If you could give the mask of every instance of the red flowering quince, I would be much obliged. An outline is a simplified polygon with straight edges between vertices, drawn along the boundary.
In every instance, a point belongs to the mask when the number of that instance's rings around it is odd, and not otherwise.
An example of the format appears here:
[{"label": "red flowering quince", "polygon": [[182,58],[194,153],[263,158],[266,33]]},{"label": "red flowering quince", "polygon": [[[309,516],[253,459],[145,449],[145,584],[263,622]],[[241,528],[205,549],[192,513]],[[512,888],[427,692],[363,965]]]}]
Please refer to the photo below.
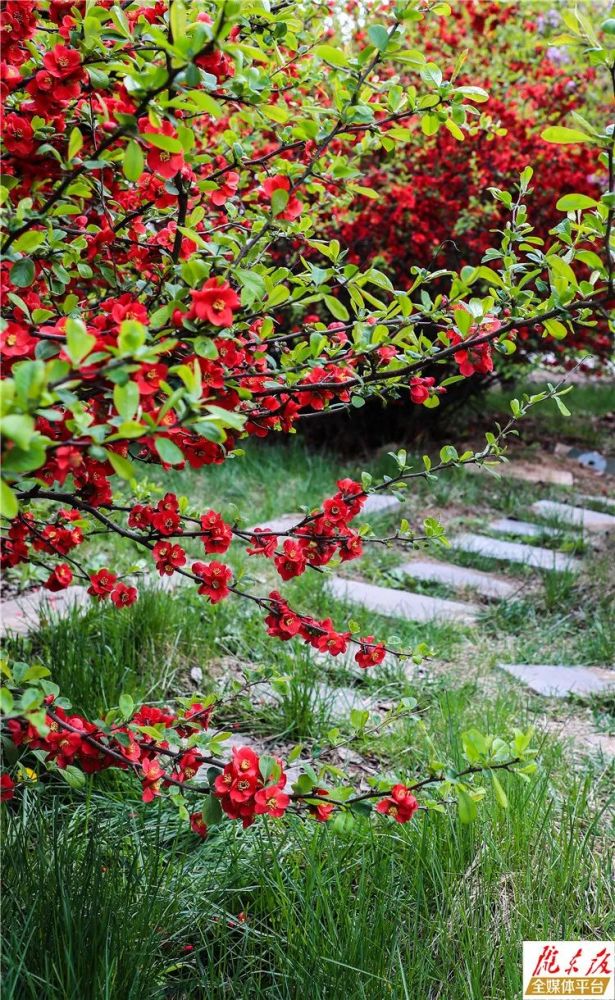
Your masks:
[{"label": "red flowering quince", "polygon": [[152,127],[148,121],[141,121],[140,126],[146,135],[146,140],[149,144],[147,155],[147,165],[155,173],[166,179],[174,177],[184,166],[184,155],[183,150],[175,151],[164,147],[170,145],[165,143],[161,137],[159,146],[156,142],[155,136],[166,137],[178,145],[177,133],[170,122],[164,121],[161,128]]},{"label": "red flowering quince", "polygon": [[156,565],[156,568],[161,575],[173,575],[176,569],[180,568],[186,563],[187,559],[185,551],[177,544],[173,544],[169,542],[161,541],[154,545],[152,552]]},{"label": "red flowering quince", "polygon": [[190,818],[190,826],[193,832],[197,834],[202,839],[206,839],[208,832],[208,827],[204,820],[202,811],[191,813]]},{"label": "red flowering quince", "polygon": [[279,210],[275,212],[276,218],[289,221],[293,221],[300,216],[303,210],[303,206],[300,200],[296,197],[294,193],[290,193],[291,185],[290,179],[287,176],[279,175],[264,180],[262,184],[262,190],[266,197],[273,201],[274,193],[278,191],[289,192],[288,197],[284,205]]},{"label": "red flowering quince", "polygon": [[206,563],[196,562],[192,564],[192,571],[202,582],[197,592],[208,597],[211,603],[215,604],[226,598],[230,593],[229,585],[233,575],[229,567],[217,561]]},{"label": "red flowering quince", "polygon": [[44,585],[49,591],[56,592],[66,589],[72,583],[73,577],[73,573],[69,565],[65,563],[61,563],[56,565]]},{"label": "red flowering quince", "polygon": [[117,582],[117,575],[105,567],[90,575],[90,585],[87,592],[92,596],[102,599],[110,596],[114,589]]},{"label": "red flowering quince", "polygon": [[372,635],[360,639],[360,647],[355,656],[355,660],[360,667],[364,669],[378,665],[384,660],[386,653],[385,647],[383,643],[378,643]]},{"label": "red flowering quince", "polygon": [[232,531],[219,514],[213,510],[209,510],[200,517],[201,529],[201,538],[204,548],[207,553],[216,553],[220,554],[226,552],[230,545],[232,540]]},{"label": "red flowering quince", "polygon": [[216,278],[209,278],[203,285],[200,290],[191,290],[193,315],[198,319],[220,327],[230,327],[233,323],[233,314],[241,305],[240,300],[237,294],[226,281],[220,281]]},{"label": "red flowering quince", "polygon": [[110,597],[112,602],[116,607],[121,608],[130,606],[137,600],[138,594],[137,589],[133,586],[121,582],[116,584],[111,592]]},{"label": "red flowering quince", "polygon": [[391,790],[390,797],[386,797],[380,800],[376,806],[376,811],[382,814],[390,817],[399,823],[405,823],[412,819],[413,816],[419,807],[418,801],[407,787],[402,784],[396,784]]}]

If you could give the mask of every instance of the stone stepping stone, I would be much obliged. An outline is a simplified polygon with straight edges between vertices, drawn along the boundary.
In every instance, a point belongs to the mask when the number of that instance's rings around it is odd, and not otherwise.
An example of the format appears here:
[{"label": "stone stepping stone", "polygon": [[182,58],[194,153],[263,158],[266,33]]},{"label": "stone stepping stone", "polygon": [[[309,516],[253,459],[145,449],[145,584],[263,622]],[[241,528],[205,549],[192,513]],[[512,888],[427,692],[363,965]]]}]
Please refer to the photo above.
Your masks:
[{"label": "stone stepping stone", "polygon": [[[367,498],[360,516],[365,517],[383,515],[400,507],[401,501],[396,497],[389,494],[371,494]],[[275,518],[260,522],[245,530],[252,531],[258,528],[278,534],[289,531],[302,521],[305,516],[301,513],[282,514]]]},{"label": "stone stepping stone", "polygon": [[569,470],[556,469],[548,465],[524,463],[507,463],[503,462],[484,466],[468,463],[465,467],[466,471],[476,474],[494,472],[505,478],[517,479],[532,483],[540,483],[565,486],[572,486],[575,482],[572,474]]},{"label": "stone stepping stone", "polygon": [[362,517],[379,516],[397,510],[401,505],[401,501],[396,497],[390,494],[382,493],[369,494],[366,500],[360,515]]},{"label": "stone stepping stone", "polygon": [[86,587],[76,586],[71,586],[60,592],[53,593],[43,588],[38,588],[11,600],[2,602],[0,609],[0,634],[4,635],[13,634],[24,635],[38,628],[42,611],[50,610],[56,617],[64,617],[74,608],[90,602]]},{"label": "stone stepping stone", "polygon": [[615,500],[605,496],[585,495],[580,495],[579,499],[585,501],[594,502],[602,505],[611,509],[615,510]]},{"label": "stone stepping stone", "polygon": [[467,533],[454,537],[451,542],[452,547],[458,550],[476,554],[485,557],[524,564],[530,567],[547,570],[566,571],[577,571],[580,565],[578,560],[570,556],[542,547],[516,542],[511,542],[477,534]]},{"label": "stone stepping stone", "polygon": [[416,580],[420,580],[439,583],[456,588],[470,587],[487,598],[502,599],[512,596],[519,587],[519,583],[510,581],[502,577],[481,571],[454,565],[450,563],[423,561],[418,560],[401,565],[399,569]]},{"label": "stone stepping stone", "polygon": [[438,598],[375,585],[360,581],[334,576],[328,582],[329,593],[336,599],[359,604],[371,611],[390,617],[396,617],[408,620],[422,622],[437,620],[455,620],[466,623],[474,623],[480,609],[477,605]]},{"label": "stone stepping stone", "polygon": [[541,516],[556,517],[573,525],[592,531],[611,530],[615,529],[615,516],[610,514],[549,500],[540,500],[532,504],[532,510]]},{"label": "stone stepping stone", "polygon": [[495,532],[506,533],[520,536],[535,537],[539,537],[547,535],[554,536],[562,533],[558,529],[512,518],[502,518],[488,524],[488,529]]},{"label": "stone stepping stone", "polygon": [[539,665],[511,664],[500,663],[498,667],[515,677],[536,693],[547,696],[564,698],[574,694],[588,695],[615,692],[615,672],[603,668],[575,666]]}]

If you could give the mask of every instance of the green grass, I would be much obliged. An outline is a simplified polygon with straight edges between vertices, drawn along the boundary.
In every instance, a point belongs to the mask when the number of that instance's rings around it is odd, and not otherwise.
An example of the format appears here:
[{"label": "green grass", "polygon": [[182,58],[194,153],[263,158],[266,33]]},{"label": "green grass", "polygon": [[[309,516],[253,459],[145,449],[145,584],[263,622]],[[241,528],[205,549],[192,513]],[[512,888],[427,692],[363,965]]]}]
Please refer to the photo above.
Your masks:
[{"label": "green grass", "polygon": [[[607,777],[591,766],[584,777],[568,773],[557,746],[545,746],[541,775],[530,784],[505,781],[511,807],[505,814],[490,802],[476,828],[466,828],[449,815],[423,814],[409,827],[360,824],[345,836],[301,820],[288,824],[263,823],[244,834],[232,827],[221,828],[203,844],[179,828],[174,819],[135,801],[126,808],[89,790],[67,801],[61,789],[50,789],[45,802],[32,791],[21,808],[9,808],[4,831],[6,858],[4,890],[5,924],[4,997],[157,1000],[188,997],[289,1000],[298,996],[367,998],[448,996],[460,1000],[511,1000],[519,994],[522,939],[560,935],[564,938],[608,938],[613,923],[606,833]],[[458,692],[439,690],[432,698],[430,713],[434,734],[458,750],[459,728],[472,720],[500,724],[508,707],[502,698],[485,711],[470,685]],[[416,728],[398,735],[420,754],[425,751]]]},{"label": "green grass", "polygon": [[[163,703],[178,695],[210,691],[222,674],[234,706],[218,719],[285,752],[297,741],[316,754],[332,725],[350,738],[349,721],[336,718],[330,686],[354,687],[359,695],[392,703],[412,695],[419,708],[377,733],[356,736],[350,747],[382,771],[421,777],[433,757],[460,764],[462,731],[470,727],[497,733],[538,722],[540,773],[529,783],[502,777],[511,806],[503,812],[488,795],[475,826],[461,826],[454,813],[420,813],[410,826],[359,822],[344,834],[310,821],[259,822],[247,832],[225,823],[203,843],[180,823],[172,809],[143,805],[129,776],[112,771],[86,779],[83,789],[70,789],[59,774],[48,774],[3,808],[4,997],[8,1000],[186,1000],[190,998],[253,1000],[342,1000],[512,1000],[520,994],[522,940],[546,937],[605,939],[613,934],[613,911],[610,831],[612,775],[598,754],[589,755],[576,766],[539,720],[553,708],[496,669],[497,662],[610,664],[615,660],[611,555],[589,554],[581,574],[531,572],[519,565],[508,569],[521,586],[516,600],[485,604],[477,626],[392,621],[330,599],[320,573],[309,572],[284,587],[292,605],[341,624],[354,618],[362,634],[373,633],[406,649],[425,642],[437,656],[412,675],[395,663],[372,671],[355,671],[341,658],[316,662],[300,642],[281,643],[266,636],[259,609],[232,598],[213,609],[188,586],[173,594],[144,590],[135,606],[120,612],[101,604],[5,644],[8,656],[45,663],[75,707],[97,717],[124,693]],[[343,474],[358,475],[358,464],[341,466],[331,452],[309,452],[300,440],[285,446],[252,444],[244,457],[200,475],[165,476],[158,489],[177,488],[203,509],[211,506],[248,524],[317,503]],[[420,533],[420,519],[433,513],[454,526],[481,528],[498,514],[524,518],[536,497],[569,498],[571,491],[457,471],[430,483],[415,480],[404,511]],[[397,546],[369,545],[363,561],[341,568],[386,585],[419,588],[397,569],[409,556]],[[229,557],[245,588],[262,595],[278,582],[270,567],[235,550]],[[601,733],[613,731],[613,699],[593,699],[586,707],[572,701],[554,711],[590,714]],[[426,553],[483,569],[502,569],[502,563],[434,546]],[[275,700],[241,691],[241,684],[261,678],[274,684]],[[98,558],[117,556],[113,543],[99,537]],[[550,544],[567,548],[576,534],[564,529]],[[373,522],[384,535],[397,523],[394,515]],[[369,469],[391,473],[390,459],[380,456]],[[421,583],[421,591],[451,597],[449,589]],[[135,564],[136,552],[128,552],[125,565]]]}]

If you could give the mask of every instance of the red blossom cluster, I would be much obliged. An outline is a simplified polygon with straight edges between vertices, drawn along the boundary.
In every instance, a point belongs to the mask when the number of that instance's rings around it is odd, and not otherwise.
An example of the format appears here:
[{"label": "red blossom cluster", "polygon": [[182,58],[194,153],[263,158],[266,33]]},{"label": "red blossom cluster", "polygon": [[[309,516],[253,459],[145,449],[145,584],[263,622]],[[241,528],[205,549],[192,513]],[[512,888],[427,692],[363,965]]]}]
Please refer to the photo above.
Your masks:
[{"label": "red blossom cluster", "polygon": [[[303,804],[317,822],[327,822],[341,803],[329,800],[331,790],[315,785],[308,791],[287,790],[288,777],[283,759],[260,755],[250,746],[232,746],[230,760],[224,764],[189,744],[210,727],[214,706],[195,701],[178,713],[166,708],[144,705],[134,711],[129,721],[101,728],[77,713],[69,712],[56,703],[53,695],[45,697],[45,724],[38,727],[24,718],[14,717],[6,719],[4,733],[13,746],[22,750],[42,752],[47,763],[61,769],[76,767],[88,774],[94,774],[112,767],[132,773],[140,783],[142,801],[148,804],[171,788],[179,788],[184,795],[213,795],[219,800],[223,813],[232,820],[241,820],[244,829],[249,827],[259,815],[281,818],[293,804],[298,808]],[[377,798],[376,811],[403,823],[411,819],[419,807],[411,789],[399,782],[388,791],[370,793],[360,798]],[[8,801],[14,797],[16,782],[6,771],[0,777],[0,801]],[[201,839],[207,836],[207,825],[202,810],[190,814],[190,827]],[[203,784],[199,777],[206,770],[210,784]]]},{"label": "red blossom cluster", "polygon": [[275,817],[282,817],[292,801],[284,791],[287,779],[282,760],[276,760],[274,766],[275,780],[267,784],[262,778],[259,756],[249,747],[234,747],[232,751],[232,759],[214,781],[214,793],[220,800],[222,808],[227,816],[233,819],[241,819],[244,829],[252,824],[256,815],[266,814]]}]

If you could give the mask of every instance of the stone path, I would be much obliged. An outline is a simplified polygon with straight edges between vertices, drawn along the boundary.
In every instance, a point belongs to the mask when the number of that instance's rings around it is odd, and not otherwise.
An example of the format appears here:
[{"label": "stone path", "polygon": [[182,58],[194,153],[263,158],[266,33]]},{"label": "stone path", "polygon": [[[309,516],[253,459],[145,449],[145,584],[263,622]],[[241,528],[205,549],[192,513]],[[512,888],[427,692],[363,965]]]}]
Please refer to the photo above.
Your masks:
[{"label": "stone path", "polygon": [[499,560],[520,563],[533,568],[548,570],[563,571],[567,570],[574,571],[580,569],[580,562],[572,557],[543,547],[524,544],[517,542],[511,542],[471,533],[467,533],[451,538],[451,546],[458,550]]},{"label": "stone path", "polygon": [[549,500],[541,500],[533,503],[531,509],[540,516],[547,517],[555,517],[576,526],[592,531],[615,530],[615,516],[610,514],[589,509]]},{"label": "stone path", "polygon": [[596,502],[611,509],[615,510],[615,500],[605,496],[596,496],[583,494],[578,498],[581,500],[593,502]]},{"label": "stone path", "polygon": [[455,620],[466,623],[474,622],[480,609],[477,605],[411,593],[400,590],[378,586],[361,581],[334,576],[327,581],[327,589],[333,598],[358,604],[372,611],[390,617],[397,617],[408,620],[422,622],[437,620]]},{"label": "stone path", "polygon": [[562,698],[568,697],[572,694],[585,695],[615,693],[615,672],[604,668],[576,666],[509,664],[500,662],[499,667],[519,680],[536,693],[547,696]]},{"label": "stone path", "polygon": [[561,533],[558,529],[552,528],[532,522],[523,521],[512,518],[502,518],[487,524],[488,529],[495,532],[504,533],[527,537],[555,536]]},{"label": "stone path", "polygon": [[45,611],[49,611],[56,616],[61,617],[67,615],[72,608],[86,604],[90,600],[85,587],[72,586],[55,594],[43,588],[33,590],[17,598],[2,602],[0,606],[0,635],[15,634],[23,635],[38,628],[41,616]]},{"label": "stone path", "polygon": [[517,479],[532,483],[571,486],[575,483],[570,471],[540,464],[533,464],[519,460],[507,463],[503,462],[486,466],[477,465],[468,463],[465,467],[466,471],[475,474],[489,475],[492,471],[504,478]]},{"label": "stone path", "polygon": [[519,588],[519,583],[494,574],[458,566],[450,563],[421,560],[417,560],[403,564],[399,570],[416,580],[440,583],[457,589],[471,588],[486,597],[493,599],[502,599],[512,596]]}]

